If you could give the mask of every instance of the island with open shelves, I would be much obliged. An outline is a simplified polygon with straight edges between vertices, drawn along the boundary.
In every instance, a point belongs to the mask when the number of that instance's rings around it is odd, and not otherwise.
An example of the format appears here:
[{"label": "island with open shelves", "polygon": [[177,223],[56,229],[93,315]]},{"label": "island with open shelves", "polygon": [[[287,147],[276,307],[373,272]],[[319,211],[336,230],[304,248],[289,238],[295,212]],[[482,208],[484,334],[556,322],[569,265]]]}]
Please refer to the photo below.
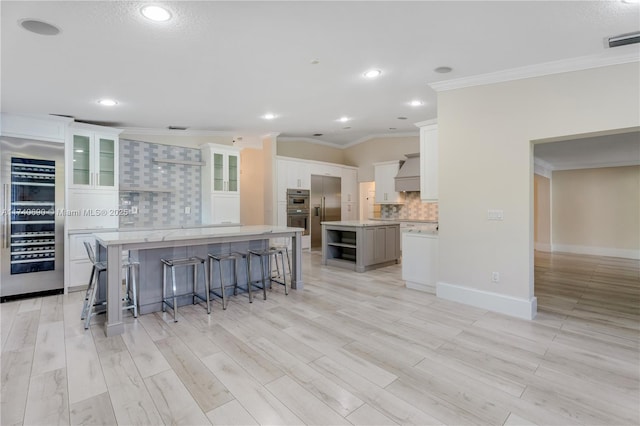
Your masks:
[{"label": "island with open shelves", "polygon": [[342,221],[322,222],[322,264],[330,266],[334,266],[351,269],[357,272],[364,272],[371,269],[387,266],[398,263],[400,256],[400,224],[393,222],[369,221]]}]

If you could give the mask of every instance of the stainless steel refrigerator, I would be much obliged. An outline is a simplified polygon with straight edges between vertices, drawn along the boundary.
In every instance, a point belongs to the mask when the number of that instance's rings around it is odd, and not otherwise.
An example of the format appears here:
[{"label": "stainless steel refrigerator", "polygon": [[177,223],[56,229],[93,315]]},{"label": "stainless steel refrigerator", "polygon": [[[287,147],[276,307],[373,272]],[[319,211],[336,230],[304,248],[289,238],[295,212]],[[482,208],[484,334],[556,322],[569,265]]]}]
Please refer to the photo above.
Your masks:
[{"label": "stainless steel refrigerator", "polygon": [[2,219],[0,267],[0,301],[5,301],[18,296],[23,296],[62,293],[64,288],[63,260],[64,220],[64,190],[65,186],[64,159],[64,144],[7,137],[0,137],[0,172]]},{"label": "stainless steel refrigerator", "polygon": [[312,175],[311,180],[310,206],[311,222],[311,248],[321,248],[322,242],[322,237],[321,222],[328,221],[341,221],[341,178],[328,176]]}]

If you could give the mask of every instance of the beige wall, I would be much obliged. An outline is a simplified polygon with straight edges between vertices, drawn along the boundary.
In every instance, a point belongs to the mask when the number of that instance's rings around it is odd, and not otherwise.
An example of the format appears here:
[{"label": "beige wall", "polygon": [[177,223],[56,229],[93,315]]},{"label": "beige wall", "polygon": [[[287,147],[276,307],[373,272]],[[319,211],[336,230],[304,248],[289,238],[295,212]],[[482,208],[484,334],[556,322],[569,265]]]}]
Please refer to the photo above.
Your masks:
[{"label": "beige wall", "polygon": [[[511,297],[521,300],[532,300],[533,293],[533,181],[532,140],[636,127],[640,125],[640,93],[639,66],[638,62],[440,92],[438,98],[439,152],[439,247],[440,253],[439,282]],[[487,209],[504,209],[504,221],[487,221]],[[500,272],[500,283],[491,283],[492,270]]]},{"label": "beige wall", "polygon": [[139,141],[154,143],[192,148],[199,148],[202,144],[211,143],[225,145],[232,145],[233,138],[230,136],[212,136],[190,135],[158,135],[138,134],[133,131],[129,132],[125,131],[119,135],[121,139],[129,139]]},{"label": "beige wall", "polygon": [[277,199],[275,194],[274,187],[277,181],[275,174],[276,173],[275,164],[276,147],[277,143],[277,135],[266,135],[262,139],[263,180],[257,185],[261,184],[264,193],[263,200],[264,224],[271,225],[277,225]]},{"label": "beige wall", "polygon": [[345,164],[358,167],[358,182],[374,181],[374,172],[373,163],[394,160],[405,160],[405,154],[418,153],[420,149],[419,136],[413,136],[409,137],[383,138],[375,138],[344,149],[344,156]]},{"label": "beige wall", "polygon": [[534,173],[534,240],[536,250],[551,251],[551,179]]},{"label": "beige wall", "polygon": [[260,225],[265,223],[264,218],[264,189],[262,184],[264,175],[264,166],[263,151],[259,149],[245,148],[240,152],[241,166],[241,223],[245,225]]},{"label": "beige wall", "polygon": [[553,240],[554,248],[559,244],[561,251],[563,245],[640,251],[640,166],[634,166],[577,170],[554,171],[552,176],[553,212]]},{"label": "beige wall", "polygon": [[283,141],[278,139],[277,144],[277,155],[286,157],[327,162],[331,163],[344,164],[344,158],[343,149],[310,142],[302,140],[295,141],[289,140]]}]

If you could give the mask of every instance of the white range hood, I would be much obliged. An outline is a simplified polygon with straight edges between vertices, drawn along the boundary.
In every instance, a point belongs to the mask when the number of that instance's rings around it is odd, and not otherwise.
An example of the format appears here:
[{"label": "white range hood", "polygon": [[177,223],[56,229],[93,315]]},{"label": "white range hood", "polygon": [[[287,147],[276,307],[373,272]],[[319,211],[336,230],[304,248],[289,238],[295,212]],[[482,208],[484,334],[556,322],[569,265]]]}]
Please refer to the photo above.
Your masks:
[{"label": "white range hood", "polygon": [[408,191],[420,191],[420,156],[419,152],[414,154],[406,154],[407,159],[401,166],[395,178],[395,189],[397,192]]}]

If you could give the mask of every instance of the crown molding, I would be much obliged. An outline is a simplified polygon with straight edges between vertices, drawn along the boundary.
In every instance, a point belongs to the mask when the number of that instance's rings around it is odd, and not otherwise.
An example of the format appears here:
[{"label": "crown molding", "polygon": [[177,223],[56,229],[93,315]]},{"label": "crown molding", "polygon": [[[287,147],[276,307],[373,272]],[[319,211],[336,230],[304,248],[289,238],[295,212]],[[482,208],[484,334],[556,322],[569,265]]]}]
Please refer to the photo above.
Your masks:
[{"label": "crown molding", "polygon": [[523,67],[508,69],[496,72],[430,83],[429,86],[438,92],[482,85],[492,84],[547,75],[583,70],[593,68],[637,62],[640,61],[640,52],[634,51],[621,55],[617,55],[613,56],[606,53],[537,64]]},{"label": "crown molding", "polygon": [[437,117],[433,119],[431,119],[419,122],[414,123],[415,126],[417,127],[421,127],[433,125],[437,125],[438,123]]},{"label": "crown molding", "polygon": [[282,136],[284,137],[278,137],[278,141],[289,142],[301,141],[311,143],[327,146],[340,149],[345,146],[329,142],[314,138],[306,137]]},{"label": "crown molding", "polygon": [[612,167],[640,166],[640,161],[636,160],[625,160],[623,161],[601,162],[596,163],[584,162],[580,163],[578,162],[574,162],[567,164],[555,166],[552,171],[574,170],[583,169],[590,169]]},{"label": "crown molding", "polygon": [[419,132],[418,131],[414,132],[391,133],[375,134],[368,135],[342,146],[343,149],[351,147],[367,141],[372,139],[389,138],[415,137],[419,137]]},{"label": "crown molding", "polygon": [[178,130],[154,128],[121,127],[123,133],[133,135],[143,135],[166,136],[218,136],[231,137],[235,136],[235,132],[223,131],[199,130],[193,130],[189,129],[183,130]]}]

